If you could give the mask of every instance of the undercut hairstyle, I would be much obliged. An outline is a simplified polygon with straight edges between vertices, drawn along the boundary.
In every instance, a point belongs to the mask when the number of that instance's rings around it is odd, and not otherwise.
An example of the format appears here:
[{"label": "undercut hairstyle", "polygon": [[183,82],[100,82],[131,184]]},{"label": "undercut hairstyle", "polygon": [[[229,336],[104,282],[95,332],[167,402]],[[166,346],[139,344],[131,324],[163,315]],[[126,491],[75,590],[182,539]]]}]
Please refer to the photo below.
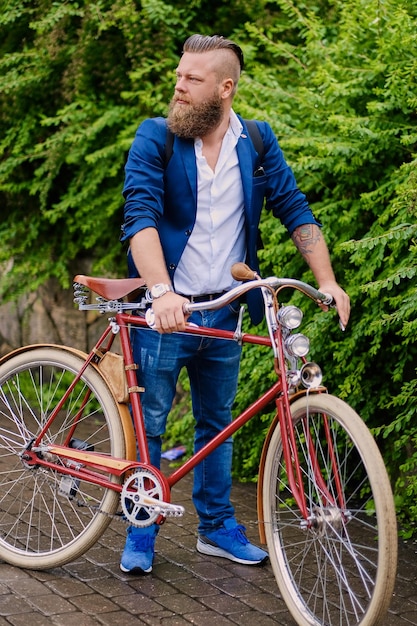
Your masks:
[{"label": "undercut hairstyle", "polygon": [[[236,91],[237,84],[241,73],[244,68],[244,58],[242,50],[237,44],[230,40],[219,35],[207,36],[209,35],[194,34],[185,41],[183,48],[183,52],[196,53],[202,53],[216,50],[221,51],[227,51],[219,67],[218,75],[220,79],[230,77],[234,82],[234,91]],[[233,54],[229,54],[230,50]]]}]

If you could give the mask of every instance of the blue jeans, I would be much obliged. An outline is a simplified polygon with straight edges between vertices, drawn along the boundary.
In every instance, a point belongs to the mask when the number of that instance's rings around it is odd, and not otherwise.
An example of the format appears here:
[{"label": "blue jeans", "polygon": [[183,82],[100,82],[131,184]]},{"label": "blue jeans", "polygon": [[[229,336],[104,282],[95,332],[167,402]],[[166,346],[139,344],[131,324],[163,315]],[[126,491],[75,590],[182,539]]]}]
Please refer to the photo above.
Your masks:
[{"label": "blue jeans", "polygon": [[[231,422],[231,410],[236,393],[241,351],[241,346],[235,341],[207,338],[181,334],[160,334],[153,330],[132,328],[132,340],[134,359],[138,366],[138,384],[146,389],[141,398],[151,460],[153,466],[160,467],[162,436],[165,432],[167,419],[176,391],[177,380],[182,367],[186,367],[190,381],[192,405],[195,422],[195,452],[202,447],[221,430]],[[232,439],[231,437],[194,468],[193,502],[200,519],[199,532],[204,533],[219,527],[224,520],[234,516],[234,509],[230,502],[232,453]],[[224,307],[219,310],[193,313],[189,321],[199,325],[234,330],[237,321],[238,305]]]}]

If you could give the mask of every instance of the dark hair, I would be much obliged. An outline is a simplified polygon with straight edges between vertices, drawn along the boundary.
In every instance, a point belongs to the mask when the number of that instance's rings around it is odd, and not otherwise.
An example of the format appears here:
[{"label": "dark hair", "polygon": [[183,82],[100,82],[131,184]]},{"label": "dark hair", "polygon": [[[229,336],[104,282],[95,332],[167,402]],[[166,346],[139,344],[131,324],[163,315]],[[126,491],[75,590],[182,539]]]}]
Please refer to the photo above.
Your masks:
[{"label": "dark hair", "polygon": [[219,35],[214,35],[210,36],[206,35],[194,34],[185,41],[183,48],[183,52],[205,52],[213,50],[229,49],[235,54],[239,62],[241,72],[244,68],[244,58],[242,50],[236,43]]}]

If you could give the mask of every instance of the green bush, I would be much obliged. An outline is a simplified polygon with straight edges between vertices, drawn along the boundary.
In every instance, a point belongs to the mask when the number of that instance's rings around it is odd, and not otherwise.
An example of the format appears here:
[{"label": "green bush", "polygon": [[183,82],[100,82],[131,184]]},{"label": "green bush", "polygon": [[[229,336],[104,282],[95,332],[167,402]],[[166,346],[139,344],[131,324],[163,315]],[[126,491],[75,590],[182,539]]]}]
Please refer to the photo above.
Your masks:
[{"label": "green bush", "polygon": [[[10,298],[34,289],[52,275],[66,288],[73,280],[69,269],[84,257],[92,257],[96,274],[124,275],[126,253],[117,242],[122,215],[123,165],[137,126],[144,117],[164,114],[172,92],[174,71],[183,40],[192,32],[221,32],[241,42],[247,62],[234,108],[244,116],[268,120],[274,128],[283,150],[324,229],[338,279],[352,297],[352,319],[344,335],[339,331],[335,314],[326,315],[307,304],[305,327],[312,341],[312,357],[321,364],[329,390],[346,399],[363,417],[376,435],[395,487],[399,515],[406,533],[412,533],[417,515],[414,502],[417,489],[416,410],[416,237],[417,50],[416,5],[412,0],[264,0],[165,2],[158,0],[102,0],[59,3],[10,0],[0,16],[3,37],[0,46],[0,196],[3,219],[0,225],[1,298]],[[261,253],[263,274],[285,275],[311,281],[312,277],[281,226],[265,212],[261,227],[265,246]],[[256,478],[258,454],[270,416],[262,415],[236,437],[235,474],[248,480]],[[270,359],[246,349],[236,407],[237,412],[263,391],[271,376]],[[170,425],[169,441],[184,437],[190,442],[191,413],[179,402]]]}]

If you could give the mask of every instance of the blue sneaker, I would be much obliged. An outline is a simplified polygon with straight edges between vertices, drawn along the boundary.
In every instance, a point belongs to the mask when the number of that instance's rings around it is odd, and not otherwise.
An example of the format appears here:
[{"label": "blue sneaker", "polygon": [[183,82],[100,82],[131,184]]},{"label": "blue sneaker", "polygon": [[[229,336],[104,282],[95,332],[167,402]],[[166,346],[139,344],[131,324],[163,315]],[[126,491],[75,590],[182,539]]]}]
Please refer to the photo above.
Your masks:
[{"label": "blue sneaker", "polygon": [[232,518],[224,521],[223,526],[204,535],[199,535],[197,543],[197,551],[205,555],[222,557],[241,564],[250,565],[259,565],[265,562],[269,555],[263,550],[250,543],[245,534],[245,527],[237,524],[236,519]]},{"label": "blue sneaker", "polygon": [[127,536],[124,550],[121,558],[120,567],[121,571],[125,573],[140,574],[146,574],[152,572],[152,567],[154,555],[154,550],[155,540],[159,530],[159,525],[153,524],[152,526],[142,528],[130,526],[127,530]]}]

